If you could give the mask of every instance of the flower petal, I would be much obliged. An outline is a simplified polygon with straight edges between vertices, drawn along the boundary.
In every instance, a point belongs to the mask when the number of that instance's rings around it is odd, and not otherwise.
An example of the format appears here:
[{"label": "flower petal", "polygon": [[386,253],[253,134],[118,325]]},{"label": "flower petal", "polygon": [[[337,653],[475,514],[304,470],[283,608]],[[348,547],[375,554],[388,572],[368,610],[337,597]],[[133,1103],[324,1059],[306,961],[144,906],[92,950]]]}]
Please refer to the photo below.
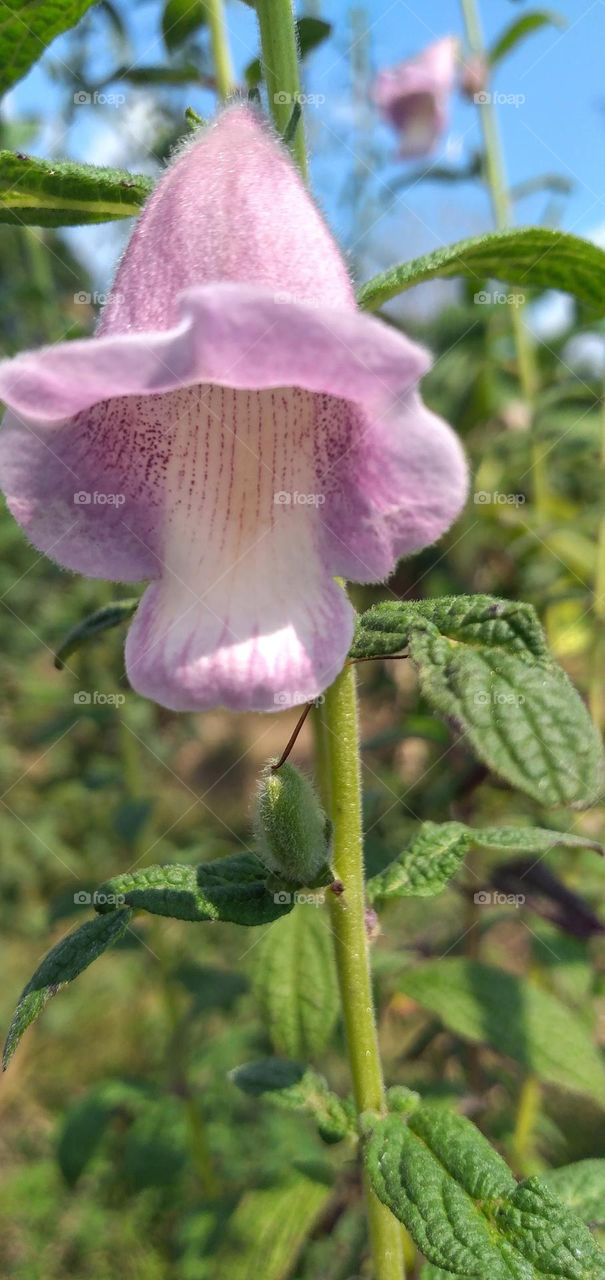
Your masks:
[{"label": "flower petal", "polygon": [[202,709],[224,703],[232,708],[266,710],[297,704],[318,695],[342,668],[352,638],[354,613],[343,592],[329,577],[323,553],[323,527],[318,516],[326,497],[317,488],[314,396],[285,388],[258,393],[212,387],[181,392],[163,480],[167,496],[162,529],[162,580],[147,590],[127,641],[127,670],[134,689],[176,710]]},{"label": "flower petal", "polygon": [[137,221],[100,322],[99,333],[168,328],[177,323],[177,295],[191,286],[218,281],[245,282],[279,290],[312,303],[354,309],[354,296],[344,259],[284,146],[265,119],[251,106],[239,103],[226,108],[212,125],[196,132],[172,162]]}]

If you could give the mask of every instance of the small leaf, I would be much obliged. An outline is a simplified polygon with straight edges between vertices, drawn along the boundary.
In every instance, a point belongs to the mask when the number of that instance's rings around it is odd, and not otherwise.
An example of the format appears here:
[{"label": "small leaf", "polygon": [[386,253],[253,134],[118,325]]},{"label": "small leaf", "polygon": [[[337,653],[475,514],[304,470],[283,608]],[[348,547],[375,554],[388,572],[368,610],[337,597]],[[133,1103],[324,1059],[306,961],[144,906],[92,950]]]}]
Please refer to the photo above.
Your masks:
[{"label": "small leaf", "polygon": [[467,827],[472,846],[504,853],[544,853],[555,847],[585,848],[605,856],[605,846],[580,834],[564,832],[550,829],[529,827],[499,827],[478,829]]},{"label": "small leaf", "polygon": [[3,0],[0,18],[0,94],[4,94],[10,86],[22,78],[56,37],[76,24],[92,4],[94,0]]},{"label": "small leaf", "polygon": [[492,67],[496,65],[528,35],[549,25],[563,29],[567,26],[566,20],[556,12],[550,11],[534,11],[512,21],[492,46],[488,56]]},{"label": "small leaf", "polygon": [[257,950],[254,978],[255,991],[268,1032],[276,1051],[294,1059],[312,1058],[321,1053],[331,1038],[339,1013],[338,990],[331,934],[323,910],[307,905],[296,907],[289,918],[274,925],[267,933]]},{"label": "small leaf", "polygon": [[260,1097],[283,1109],[308,1112],[313,1116],[323,1139],[331,1143],[340,1141],[349,1134],[355,1133],[355,1113],[351,1103],[345,1102],[330,1090],[324,1078],[314,1071],[298,1063],[280,1058],[269,1058],[243,1065],[230,1072],[230,1078],[237,1087],[250,1096]]},{"label": "small leaf", "polygon": [[472,1123],[438,1103],[425,1103],[409,1111],[407,1117],[395,1113],[385,1118],[367,1117],[368,1136],[363,1157],[374,1193],[408,1229],[419,1249],[430,1263],[457,1277],[487,1277],[496,1280],[590,1280],[605,1277],[605,1257],[584,1224],[563,1205],[537,1177],[517,1184],[510,1170]]},{"label": "small leaf", "polygon": [[130,619],[138,607],[139,601],[138,597],[113,602],[97,610],[76,624],[67,634],[58,649],[55,658],[55,667],[60,670],[64,667],[66,659],[84,644],[103,631],[110,629]]},{"label": "small leaf", "polygon": [[360,617],[351,657],[387,656],[407,647],[409,656],[418,670],[421,690],[431,706],[457,727],[479,759],[500,776],[544,805],[588,806],[600,795],[603,785],[603,745],[583,703],[567,676],[551,659],[533,608],[484,596],[447,598],[435,601],[381,603]]},{"label": "small leaf", "polygon": [[203,0],[167,0],[162,15],[162,32],[167,51],[172,52],[181,45],[201,27],[207,23],[207,11]]},{"label": "small leaf", "polygon": [[532,287],[559,289],[570,293],[593,309],[599,315],[605,314],[605,252],[595,245],[576,236],[548,228],[531,228],[491,233],[458,242],[389,269],[363,285],[358,293],[358,304],[364,309],[375,310],[402,292],[422,282],[438,278],[467,277],[476,283],[480,303],[487,301],[482,281],[492,278],[528,289]]},{"label": "small leaf", "polygon": [[257,1189],[246,1192],[221,1233],[221,1242],[212,1260],[212,1280],[248,1280],[258,1276],[265,1280],[287,1280],[292,1274],[302,1247],[325,1210],[332,1196],[332,1189],[324,1182],[298,1170],[289,1176],[285,1184]]},{"label": "small leaf", "polygon": [[367,881],[367,893],[370,902],[397,897],[429,897],[438,894],[459,868],[472,843],[470,829],[457,822],[438,824],[427,821],[423,823],[418,833],[404,852],[380,873]]},{"label": "small leaf", "polygon": [[332,31],[332,24],[316,17],[306,16],[297,20],[296,25],[297,41],[300,55],[303,59],[327,39]]},{"label": "small leaf", "polygon": [[124,170],[97,167],[73,162],[52,162],[10,151],[0,151],[0,223],[50,227],[99,223],[137,215],[155,185],[150,178]]},{"label": "small leaf", "polygon": [[179,864],[146,867],[114,877],[99,888],[94,896],[95,907],[101,912],[113,911],[116,903],[123,902],[134,908],[158,915],[196,922],[215,920],[253,926],[272,922],[292,909],[291,894],[269,893],[266,886],[267,872],[258,859],[250,854],[236,854],[196,866]]},{"label": "small leaf", "polygon": [[560,1200],[589,1226],[598,1227],[605,1227],[605,1159],[583,1159],[570,1165],[545,1172],[542,1176],[542,1180]]},{"label": "small leaf", "polygon": [[406,971],[398,981],[398,988],[436,1016],[457,1035],[473,1043],[484,1044],[513,1059],[544,1081],[587,1096],[605,1107],[605,1064],[602,1054],[593,1044],[582,1019],[550,993],[535,986],[525,978],[521,979],[493,966],[456,957],[426,963]]},{"label": "small leaf", "polygon": [[62,939],[47,955],[23,991],[9,1028],[4,1049],[2,1065],[6,1068],[25,1030],[39,1016],[50,999],[66,984],[75,978],[124,934],[132,915],[131,910],[122,908],[107,916],[103,916],[88,922]]}]

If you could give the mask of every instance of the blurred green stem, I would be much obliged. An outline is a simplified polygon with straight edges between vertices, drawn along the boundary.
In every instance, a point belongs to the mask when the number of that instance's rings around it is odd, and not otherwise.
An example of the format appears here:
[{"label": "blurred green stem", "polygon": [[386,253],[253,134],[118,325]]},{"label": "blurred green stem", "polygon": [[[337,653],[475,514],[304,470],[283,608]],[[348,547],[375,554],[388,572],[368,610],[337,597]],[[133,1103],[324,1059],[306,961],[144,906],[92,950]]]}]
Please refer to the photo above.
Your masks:
[{"label": "blurred green stem", "polygon": [[230,52],[225,11],[223,0],[203,0],[207,16],[211,42],[212,56],[217,89],[219,95],[222,101],[226,100],[235,88],[234,76]]},{"label": "blurred green stem", "polygon": [[[347,666],[327,692],[323,717],[324,739],[324,760],[329,776],[323,779],[324,794],[328,796],[333,829],[333,868],[336,880],[343,882],[344,893],[328,894],[351,1075],[357,1113],[385,1111],[385,1093],[377,1035],[365,918],[365,893],[363,859],[360,761],[356,677],[354,666]],[[400,1224],[375,1196],[366,1179],[365,1186],[374,1280],[400,1280],[405,1274]]]},{"label": "blurred green stem", "polygon": [[605,731],[605,378],[604,376],[601,399],[601,513],[599,523],[597,542],[597,555],[594,588],[593,607],[595,622],[595,637],[592,658],[592,667],[589,700],[591,714],[602,735]]},{"label": "blurred green stem", "polygon": [[[170,1033],[167,1055],[172,1083],[175,1091],[181,1099],[186,1113],[191,1159],[204,1194],[210,1198],[215,1197],[219,1190],[206,1140],[204,1120],[188,1078],[184,1037],[184,1026],[180,1005],[180,992],[172,977],[172,961],[165,946],[161,923],[152,919],[150,923],[151,951],[157,961],[161,976],[161,994]],[[120,715],[119,741],[124,789],[128,801],[141,800],[145,794],[145,783],[141,762],[140,744],[137,736],[130,730],[125,709]],[[135,865],[143,858],[149,843],[149,826],[145,823],[138,831],[132,849]]]},{"label": "blurred green stem", "polygon": [[[512,209],[497,118],[491,94],[487,92],[478,106],[483,135],[487,182],[491,200],[494,222],[497,229],[506,229],[512,222]],[[533,342],[524,322],[522,308],[512,304],[511,321],[516,350],[518,375],[523,397],[532,416],[537,386],[537,374]],[[469,51],[487,63],[488,57],[484,41],[477,0],[460,0]],[[534,501],[538,514],[544,515],[548,508],[548,494],[544,449],[537,441],[532,444],[532,464]]]},{"label": "blurred green stem", "polygon": [[515,1126],[512,1143],[514,1153],[519,1170],[523,1174],[528,1173],[536,1123],[539,1115],[541,1095],[540,1083],[535,1075],[527,1074],[521,1088],[517,1108]]},{"label": "blurred green stem", "polygon": [[[296,31],[292,0],[255,0],[260,29],[263,71],[271,113],[278,133],[283,137],[288,127],[294,106],[301,100],[301,92]],[[307,161],[303,121],[301,116],[290,145],[303,177],[307,178]]]}]

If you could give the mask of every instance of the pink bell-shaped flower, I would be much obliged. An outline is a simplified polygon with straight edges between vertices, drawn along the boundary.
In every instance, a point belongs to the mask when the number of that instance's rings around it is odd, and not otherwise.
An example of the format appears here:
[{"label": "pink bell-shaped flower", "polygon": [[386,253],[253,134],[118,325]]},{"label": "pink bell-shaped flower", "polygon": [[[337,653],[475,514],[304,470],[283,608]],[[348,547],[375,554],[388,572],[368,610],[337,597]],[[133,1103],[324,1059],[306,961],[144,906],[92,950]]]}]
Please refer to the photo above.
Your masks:
[{"label": "pink bell-shaped flower", "polygon": [[400,142],[400,156],[405,157],[423,156],[431,152],[448,126],[449,103],[455,81],[458,44],[456,38],[447,36],[429,45],[420,54],[378,74],[372,88],[372,96],[382,115],[398,134]]},{"label": "pink bell-shaped flower", "polygon": [[249,105],[232,105],[176,155],[137,222],[95,337],[47,347],[0,364],[0,398],[9,406],[0,436],[0,481],[11,510],[35,546],[70,570],[115,581],[151,580],[126,638],[126,666],[133,689],[174,710],[198,710],[217,705],[272,711],[316,697],[341,670],[352,638],[355,614],[335,576],[368,582],[386,579],[399,557],[432,543],[450,524],[466,498],[466,468],[459,444],[451,429],[422,405],[416,385],[430,363],[425,352],[394,329],[358,311],[344,261],[281,141]]}]

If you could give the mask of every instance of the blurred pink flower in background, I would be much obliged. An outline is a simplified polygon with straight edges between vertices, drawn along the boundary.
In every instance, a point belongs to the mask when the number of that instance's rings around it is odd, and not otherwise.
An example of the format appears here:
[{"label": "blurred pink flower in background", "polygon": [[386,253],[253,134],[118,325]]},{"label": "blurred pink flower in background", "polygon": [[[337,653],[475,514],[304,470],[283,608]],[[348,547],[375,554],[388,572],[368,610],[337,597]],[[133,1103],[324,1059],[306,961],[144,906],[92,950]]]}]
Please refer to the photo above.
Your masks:
[{"label": "blurred pink flower in background", "polygon": [[318,696],[342,668],[352,639],[355,614],[335,576],[368,582],[386,579],[399,558],[431,543],[451,524],[466,498],[466,467],[457,437],[421,403],[417,385],[430,363],[427,353],[393,327],[358,311],[344,260],[281,141],[251,107],[239,103],[225,110],[214,125],[195,134],[164,174],[135,226],[95,337],[58,344],[0,363],[0,396],[8,407],[0,442],[0,480],[11,510],[35,546],[69,569],[116,581],[150,580],[127,638],[126,666],[133,689],[176,711],[220,706],[274,711]]},{"label": "blurred pink flower in background", "polygon": [[391,124],[399,136],[401,157],[421,156],[431,152],[447,128],[449,115],[449,103],[455,80],[459,41],[454,36],[446,36],[429,45],[418,55],[379,72],[372,87],[372,98],[386,121]]}]

